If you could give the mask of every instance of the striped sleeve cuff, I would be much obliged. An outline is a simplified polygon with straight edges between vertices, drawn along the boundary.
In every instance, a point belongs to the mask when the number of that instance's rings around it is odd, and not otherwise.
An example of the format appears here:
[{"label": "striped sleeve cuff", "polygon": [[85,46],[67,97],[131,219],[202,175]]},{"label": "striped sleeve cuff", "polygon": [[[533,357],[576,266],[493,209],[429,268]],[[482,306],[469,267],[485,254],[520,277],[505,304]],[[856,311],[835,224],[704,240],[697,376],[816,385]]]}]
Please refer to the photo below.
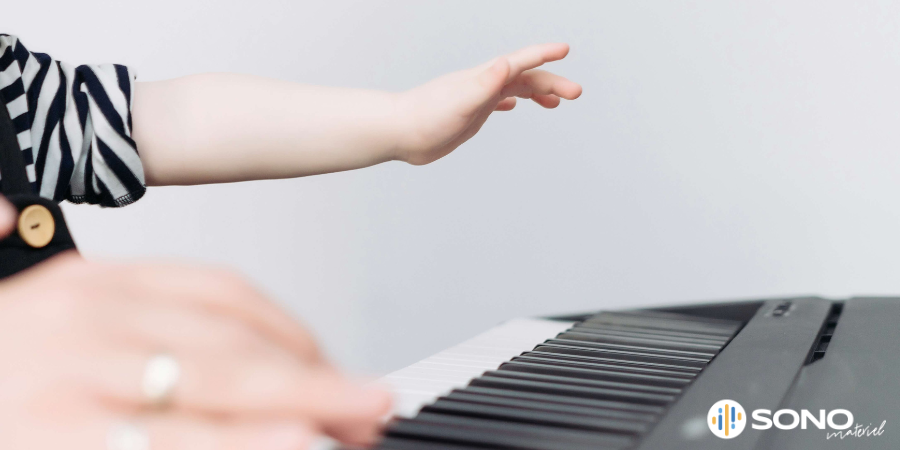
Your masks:
[{"label": "striped sleeve cuff", "polygon": [[[15,36],[0,35],[0,83],[4,83],[4,73],[13,87],[10,91],[19,94],[13,98],[1,92],[14,120],[24,133],[19,141],[29,167],[29,179],[39,195],[59,201],[68,200],[74,203],[87,203],[113,207],[125,206],[141,198],[146,190],[143,169],[132,134],[131,102],[135,75],[128,67],[114,64],[80,65],[58,61],[45,54],[29,52]],[[12,61],[4,67],[7,58]]]}]

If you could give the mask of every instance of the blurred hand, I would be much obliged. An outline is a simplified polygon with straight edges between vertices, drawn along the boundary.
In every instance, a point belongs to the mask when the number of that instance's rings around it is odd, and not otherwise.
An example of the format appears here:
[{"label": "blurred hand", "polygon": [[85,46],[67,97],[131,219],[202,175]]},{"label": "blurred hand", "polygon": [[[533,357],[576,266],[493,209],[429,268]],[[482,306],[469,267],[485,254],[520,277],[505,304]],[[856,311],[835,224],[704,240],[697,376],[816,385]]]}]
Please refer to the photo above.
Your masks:
[{"label": "blurred hand", "polygon": [[545,108],[554,108],[560,104],[561,99],[573,100],[581,95],[582,89],[580,85],[552,73],[535,69],[545,63],[563,59],[570,49],[566,43],[538,45],[524,48],[471,69],[455,72],[438,78],[400,95],[399,105],[400,113],[408,125],[398,151],[397,158],[416,165],[427,164],[448,154],[477,133],[493,111],[508,111],[515,107],[517,98],[531,99]]},{"label": "blurred hand", "polygon": [[[104,447],[110,427],[125,420],[145,430],[152,449],[181,450],[224,449],[271,450],[304,449],[320,431],[350,444],[368,443],[376,434],[381,416],[388,412],[390,400],[386,392],[349,381],[326,364],[308,333],[239,277],[219,270],[156,264],[111,264],[87,262],[72,254],[64,254],[0,283],[0,449],[99,449]],[[166,409],[151,408],[142,394],[141,383],[147,361],[162,352],[173,356],[180,363],[181,375]],[[10,212],[0,204],[0,228],[9,230]]]},{"label": "blurred hand", "polygon": [[4,198],[0,195],[0,239],[2,239],[9,235],[13,230],[15,226],[17,217],[18,215],[16,209]]}]

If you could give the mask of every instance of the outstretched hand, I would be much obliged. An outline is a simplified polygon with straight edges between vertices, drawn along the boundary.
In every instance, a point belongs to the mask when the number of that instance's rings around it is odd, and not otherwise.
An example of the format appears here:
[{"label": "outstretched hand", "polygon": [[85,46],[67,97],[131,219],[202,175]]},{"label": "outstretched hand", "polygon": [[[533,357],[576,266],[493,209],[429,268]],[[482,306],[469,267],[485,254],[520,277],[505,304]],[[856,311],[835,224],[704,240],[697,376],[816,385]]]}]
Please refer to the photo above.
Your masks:
[{"label": "outstretched hand", "polygon": [[494,59],[477,67],[448,74],[401,94],[398,102],[401,115],[408,126],[398,147],[397,159],[417,165],[430,163],[446,155],[475,135],[494,111],[508,111],[516,107],[516,98],[530,99],[546,108],[556,108],[563,99],[572,100],[578,98],[583,91],[580,85],[558,75],[536,68],[548,62],[561,60],[568,54],[569,45],[561,43],[530,46]]},{"label": "outstretched hand", "polygon": [[536,68],[567,56],[569,45],[558,43],[526,47],[473,68],[451,73],[402,93],[314,86],[247,75],[229,74],[206,74],[135,84],[133,132],[148,185],[183,185],[297,177],[357,169],[393,160],[422,165],[440,159],[475,135],[493,112],[513,110],[517,98],[530,99],[547,108],[557,107],[563,99],[573,100],[581,95],[581,86],[562,77]]}]

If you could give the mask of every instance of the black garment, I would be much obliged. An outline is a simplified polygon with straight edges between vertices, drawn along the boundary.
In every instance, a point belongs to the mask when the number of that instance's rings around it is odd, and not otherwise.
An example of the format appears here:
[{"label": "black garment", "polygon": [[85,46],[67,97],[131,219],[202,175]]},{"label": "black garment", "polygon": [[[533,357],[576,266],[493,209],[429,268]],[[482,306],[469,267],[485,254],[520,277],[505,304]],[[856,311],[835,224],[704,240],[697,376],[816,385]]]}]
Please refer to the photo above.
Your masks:
[{"label": "black garment", "polygon": [[34,194],[28,179],[25,166],[19,149],[13,124],[6,109],[0,106],[0,169],[4,175],[0,182],[0,191],[20,212],[32,205],[41,205],[49,210],[54,220],[55,232],[49,243],[42,248],[34,248],[25,242],[16,230],[0,243],[0,279],[28,268],[46,259],[63,251],[75,249],[75,245],[69,233],[60,208],[54,201],[42,198]]}]

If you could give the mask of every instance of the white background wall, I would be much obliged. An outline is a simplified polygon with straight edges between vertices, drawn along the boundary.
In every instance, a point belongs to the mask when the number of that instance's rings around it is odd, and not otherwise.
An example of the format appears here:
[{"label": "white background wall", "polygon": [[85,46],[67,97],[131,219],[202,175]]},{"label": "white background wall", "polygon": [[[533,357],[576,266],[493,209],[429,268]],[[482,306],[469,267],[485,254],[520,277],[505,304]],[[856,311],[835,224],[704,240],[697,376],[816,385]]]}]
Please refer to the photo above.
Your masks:
[{"label": "white background wall", "polygon": [[176,257],[228,265],[246,274],[310,325],[333,357],[349,368],[377,373],[403,366],[510,317],[676,302],[797,294],[900,293],[900,4],[893,2],[524,2],[216,1],[187,0],[121,1],[4,1],[0,30],[19,35],[30,48],[72,62],[117,62],[132,65],[144,81],[208,71],[237,71],[317,84],[400,90],[531,43],[562,40],[573,45],[569,59],[549,67],[584,84],[583,98],[550,112],[529,104],[492,118],[477,137],[449,157],[424,168],[392,163],[361,171],[294,180],[185,188],[152,188],[141,202],[120,210],[68,205],[64,208],[83,253],[91,257]]}]

